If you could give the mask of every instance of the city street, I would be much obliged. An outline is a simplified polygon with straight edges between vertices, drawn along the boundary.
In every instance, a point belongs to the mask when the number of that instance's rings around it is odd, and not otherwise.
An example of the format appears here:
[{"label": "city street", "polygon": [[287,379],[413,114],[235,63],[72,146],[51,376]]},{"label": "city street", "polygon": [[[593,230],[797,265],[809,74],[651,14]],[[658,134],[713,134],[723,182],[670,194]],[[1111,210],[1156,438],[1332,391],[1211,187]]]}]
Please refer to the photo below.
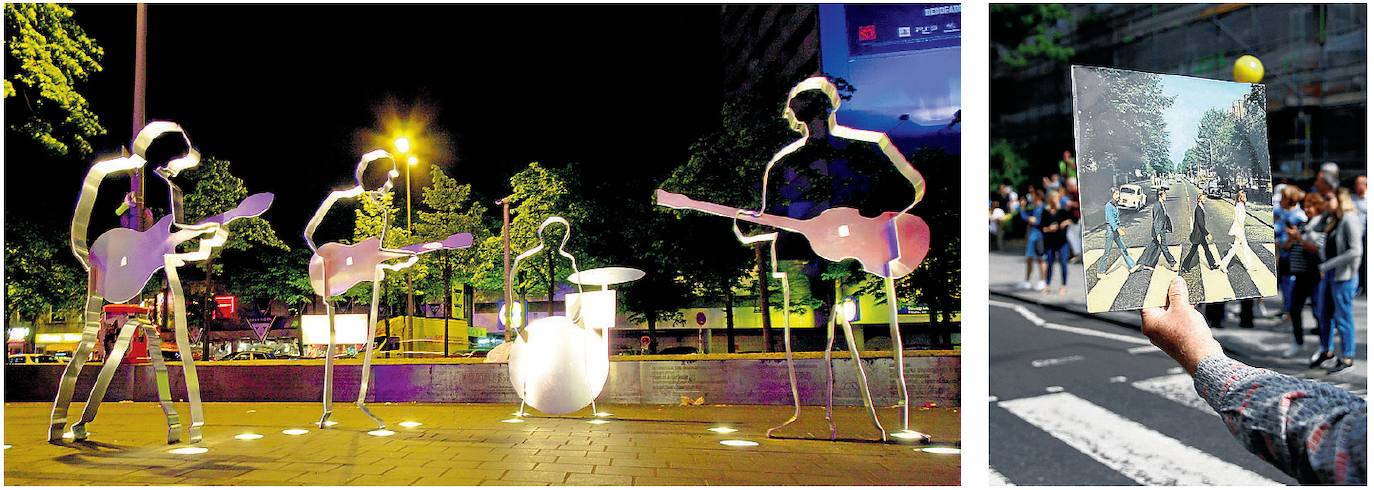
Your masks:
[{"label": "city street", "polygon": [[[1115,249],[1109,258],[1103,255],[1106,237],[1103,214],[1103,203],[1083,203],[1085,222],[1098,225],[1085,234],[1085,261],[1088,265],[1088,303],[1092,311],[1120,310],[1162,304],[1168,282],[1178,273],[1166,267],[1173,267],[1162,256],[1154,270],[1142,269],[1131,273]],[[1182,271],[1194,302],[1219,301],[1241,297],[1277,295],[1273,236],[1271,223],[1272,209],[1267,194],[1257,193],[1247,204],[1246,234],[1249,247],[1256,259],[1249,270],[1241,260],[1233,260],[1226,270],[1213,270],[1201,249],[1196,266]],[[1167,235],[1166,245],[1178,265],[1188,251],[1196,197],[1202,190],[1185,180],[1167,180],[1169,187],[1164,206],[1173,223],[1173,232]],[[1209,248],[1217,265],[1231,249],[1233,238],[1227,234],[1235,215],[1235,196],[1205,199],[1206,228],[1212,235]],[[1141,211],[1121,210],[1122,238],[1131,256],[1138,260],[1150,242],[1151,208],[1147,207]],[[1151,197],[1155,192],[1148,179],[1137,183]],[[1097,274],[1098,262],[1105,259],[1112,261],[1101,265],[1107,269],[1103,275]]]},{"label": "city street", "polygon": [[[1196,393],[1191,378],[1138,332],[1139,314],[1134,311],[1087,315],[1082,264],[1071,264],[1066,295],[1016,289],[1024,259],[1018,255],[993,253],[990,262],[991,270],[1017,270],[1017,274],[991,280],[989,398],[991,478],[994,484],[1037,485],[1072,484],[1291,484],[1295,481],[1247,452],[1236,441]],[[1366,352],[1367,333],[1366,298],[1356,298],[1357,368],[1333,375],[1307,367],[1305,357],[1315,348],[1316,335],[1308,335],[1300,356],[1285,358],[1280,354],[1292,341],[1288,323],[1256,312],[1255,328],[1237,329],[1233,314],[1213,333],[1231,358],[1298,377],[1328,382],[1367,398]],[[1279,309],[1279,297],[1267,297],[1263,302],[1269,312]]]}]

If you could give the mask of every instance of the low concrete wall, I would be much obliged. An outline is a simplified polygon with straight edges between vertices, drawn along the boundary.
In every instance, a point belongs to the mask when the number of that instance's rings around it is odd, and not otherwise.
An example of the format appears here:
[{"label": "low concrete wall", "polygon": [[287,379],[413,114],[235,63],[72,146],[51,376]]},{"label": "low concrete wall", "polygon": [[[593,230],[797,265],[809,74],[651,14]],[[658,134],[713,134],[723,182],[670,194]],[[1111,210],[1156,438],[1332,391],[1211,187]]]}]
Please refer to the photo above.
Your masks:
[{"label": "low concrete wall", "polygon": [[[713,358],[679,359],[691,356],[648,356],[644,359],[611,362],[608,384],[598,400],[607,403],[638,404],[677,404],[681,396],[705,397],[708,404],[791,404],[785,361],[773,358]],[[438,402],[515,403],[519,401],[509,381],[507,366],[502,363],[392,361],[375,364],[370,402]],[[273,363],[212,363],[197,365],[203,401],[319,401],[322,391],[323,364],[320,360]],[[906,376],[913,406],[932,402],[944,407],[960,405],[960,359],[957,353],[934,354],[926,353],[905,358]],[[64,365],[6,365],[5,370],[5,401],[51,401],[54,397]],[[120,366],[104,400],[157,401],[156,389],[151,365]],[[898,398],[894,362],[890,357],[865,357],[861,359],[877,405],[893,405]],[[824,404],[825,374],[823,361],[815,356],[796,359],[798,385],[803,404]],[[844,357],[834,360],[836,405],[862,406],[854,362]],[[356,400],[362,366],[355,361],[335,365],[335,400],[342,402]],[[79,380],[75,399],[85,400],[100,366],[87,364]],[[169,365],[173,397],[183,400],[186,389],[179,363]]]}]

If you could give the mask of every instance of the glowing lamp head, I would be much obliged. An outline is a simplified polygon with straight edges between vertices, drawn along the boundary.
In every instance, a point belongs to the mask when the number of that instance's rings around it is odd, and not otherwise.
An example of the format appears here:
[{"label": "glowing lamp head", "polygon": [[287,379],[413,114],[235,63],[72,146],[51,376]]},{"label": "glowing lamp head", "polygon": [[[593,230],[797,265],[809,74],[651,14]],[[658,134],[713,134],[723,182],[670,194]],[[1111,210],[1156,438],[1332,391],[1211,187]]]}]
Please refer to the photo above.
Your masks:
[{"label": "glowing lamp head", "polygon": [[410,141],[405,137],[398,137],[393,142],[395,147],[398,152],[402,153],[406,153],[410,151]]},{"label": "glowing lamp head", "polygon": [[418,163],[418,159],[415,155],[410,155],[407,160],[408,165],[413,166],[417,165]]},{"label": "glowing lamp head", "polygon": [[841,313],[848,322],[853,322],[859,320],[860,316],[860,310],[858,300],[852,296],[846,298],[841,305]]}]

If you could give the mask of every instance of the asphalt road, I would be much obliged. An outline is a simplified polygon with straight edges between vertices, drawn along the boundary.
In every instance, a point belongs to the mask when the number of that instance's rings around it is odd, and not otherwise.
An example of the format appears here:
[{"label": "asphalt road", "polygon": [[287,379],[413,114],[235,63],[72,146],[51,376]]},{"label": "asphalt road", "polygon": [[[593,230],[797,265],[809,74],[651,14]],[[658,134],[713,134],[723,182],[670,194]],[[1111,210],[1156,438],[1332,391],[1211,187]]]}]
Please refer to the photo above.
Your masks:
[{"label": "asphalt road", "polygon": [[[1245,484],[1292,484],[1296,481],[1249,453],[1230,434],[1219,419],[1194,392],[1191,380],[1173,361],[1153,347],[1138,332],[1116,325],[1012,300],[994,299],[990,311],[990,379],[989,418],[991,482],[1016,485]],[[1000,305],[1017,305],[1021,312]]]}]

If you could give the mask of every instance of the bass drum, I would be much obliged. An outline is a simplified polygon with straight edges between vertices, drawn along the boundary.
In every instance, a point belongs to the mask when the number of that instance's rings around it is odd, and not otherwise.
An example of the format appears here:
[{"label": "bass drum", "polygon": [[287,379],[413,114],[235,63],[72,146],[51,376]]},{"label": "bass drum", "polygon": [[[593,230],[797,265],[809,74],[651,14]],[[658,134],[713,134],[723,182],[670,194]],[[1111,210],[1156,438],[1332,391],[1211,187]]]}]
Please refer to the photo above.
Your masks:
[{"label": "bass drum", "polygon": [[526,329],[527,340],[517,336],[512,345],[508,364],[510,379],[515,390],[528,405],[544,413],[553,414],[571,413],[589,405],[601,392],[608,378],[609,362],[606,341],[593,330],[580,327],[565,317],[553,316],[534,321]]}]

